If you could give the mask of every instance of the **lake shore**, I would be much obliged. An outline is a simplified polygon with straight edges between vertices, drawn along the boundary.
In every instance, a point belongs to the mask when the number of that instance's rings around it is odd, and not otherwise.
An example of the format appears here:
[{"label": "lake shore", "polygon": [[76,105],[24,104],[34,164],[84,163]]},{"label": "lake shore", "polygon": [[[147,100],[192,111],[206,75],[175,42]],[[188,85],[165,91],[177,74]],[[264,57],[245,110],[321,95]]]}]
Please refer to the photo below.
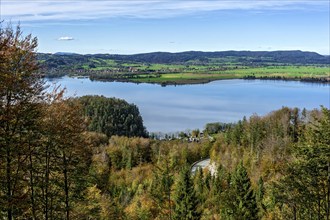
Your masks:
[{"label": "lake shore", "polygon": [[296,77],[274,76],[251,76],[235,77],[226,76],[226,77],[221,76],[217,77],[208,77],[202,78],[204,77],[188,78],[161,78],[163,77],[155,78],[93,78],[89,77],[92,81],[113,82],[121,82],[138,83],[136,84],[142,83],[157,84],[162,86],[177,85],[185,85],[204,84],[219,80],[243,79],[246,80],[265,80],[288,81],[296,81],[312,83],[330,84],[330,77]]},{"label": "lake shore", "polygon": [[[290,81],[296,81],[318,83],[323,83],[330,84],[330,66],[279,66],[257,67],[245,67],[241,66],[236,68],[225,68],[222,70],[214,70],[204,71],[200,70],[190,71],[184,70],[176,72],[163,72],[149,73],[137,71],[138,72],[117,73],[98,71],[90,71],[83,74],[83,76],[88,77],[92,80],[99,81],[107,81],[109,82],[114,81],[123,82],[146,83],[158,84],[163,86],[170,85],[180,85],[199,84],[203,84],[218,80],[243,79],[277,80]],[[76,76],[80,74],[74,73],[66,74],[70,76]]]}]

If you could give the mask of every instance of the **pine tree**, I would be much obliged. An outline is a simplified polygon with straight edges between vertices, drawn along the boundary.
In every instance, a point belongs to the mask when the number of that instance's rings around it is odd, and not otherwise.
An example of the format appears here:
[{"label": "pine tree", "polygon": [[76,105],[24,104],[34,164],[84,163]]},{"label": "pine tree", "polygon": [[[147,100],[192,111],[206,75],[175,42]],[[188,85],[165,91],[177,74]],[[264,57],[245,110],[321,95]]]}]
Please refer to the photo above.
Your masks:
[{"label": "pine tree", "polygon": [[261,176],[258,181],[258,187],[256,193],[256,200],[259,208],[260,214],[260,216],[262,216],[266,209],[265,204],[264,206],[263,200],[265,193],[264,182]]},{"label": "pine tree", "polygon": [[160,160],[157,166],[156,164],[155,167],[153,174],[153,178],[151,186],[150,194],[153,199],[154,200],[158,207],[159,215],[161,218],[172,219],[172,207],[171,188],[173,184],[173,167],[171,167],[167,159],[165,158],[161,158],[161,162]]},{"label": "pine tree", "polygon": [[203,169],[199,167],[195,173],[194,178],[194,183],[196,195],[201,203],[204,203],[205,199],[204,192],[204,180]]},{"label": "pine tree", "polygon": [[297,219],[298,217],[316,219],[330,219],[330,110],[323,107],[322,110],[322,117],[313,119],[315,120],[301,139],[294,148],[294,152],[296,159],[291,162],[287,168],[286,174],[274,188],[276,198],[278,202],[286,205],[283,208],[285,215],[289,216],[293,219]]},{"label": "pine tree", "polygon": [[218,166],[216,174],[212,176],[211,182],[210,185],[210,190],[207,189],[205,185],[204,186],[204,194],[205,202],[203,208],[203,216],[209,216],[211,219],[211,216],[219,215],[221,212],[221,208],[223,201],[223,193],[226,189],[226,175],[227,175],[223,167],[221,166],[222,165]]},{"label": "pine tree", "polygon": [[236,168],[234,173],[231,178],[231,184],[230,188],[231,196],[229,196],[228,199],[231,197],[231,201],[229,201],[230,205],[228,208],[228,213],[231,218],[235,219],[250,220],[254,219],[258,219],[258,209],[256,200],[254,192],[251,185],[250,179],[247,172],[241,161]]},{"label": "pine tree", "polygon": [[190,168],[186,166],[181,171],[179,175],[175,190],[174,199],[175,206],[174,210],[173,219],[182,220],[191,220],[200,219],[201,215],[201,214],[198,210],[198,200],[196,196],[191,177],[191,172]]}]

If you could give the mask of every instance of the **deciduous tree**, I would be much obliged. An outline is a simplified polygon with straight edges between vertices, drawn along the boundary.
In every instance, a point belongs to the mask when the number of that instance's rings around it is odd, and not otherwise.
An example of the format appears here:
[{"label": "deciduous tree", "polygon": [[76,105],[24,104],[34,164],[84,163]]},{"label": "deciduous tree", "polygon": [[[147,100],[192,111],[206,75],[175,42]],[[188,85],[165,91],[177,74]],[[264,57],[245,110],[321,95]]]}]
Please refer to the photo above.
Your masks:
[{"label": "deciduous tree", "polygon": [[[32,156],[36,151],[37,144],[36,142],[38,134],[37,129],[40,117],[39,105],[42,98],[43,84],[38,71],[38,67],[35,55],[35,50],[37,46],[37,39],[29,35],[24,37],[19,26],[14,30],[10,25],[6,28],[0,27],[0,208],[0,215],[6,211],[6,218],[10,220],[19,215],[23,215],[28,209],[30,202],[34,211],[35,207],[35,198],[33,194],[33,190],[34,181],[32,171],[34,166],[34,162]],[[30,213],[32,217],[35,214]]]}]

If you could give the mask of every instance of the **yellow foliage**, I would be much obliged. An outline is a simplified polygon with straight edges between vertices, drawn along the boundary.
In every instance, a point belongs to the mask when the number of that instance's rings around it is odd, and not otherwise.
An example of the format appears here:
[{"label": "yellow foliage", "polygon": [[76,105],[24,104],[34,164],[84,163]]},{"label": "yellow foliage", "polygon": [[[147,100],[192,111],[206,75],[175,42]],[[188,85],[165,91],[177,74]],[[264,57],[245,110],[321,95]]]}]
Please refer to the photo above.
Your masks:
[{"label": "yellow foliage", "polygon": [[155,202],[146,194],[142,194],[140,195],[135,197],[134,199],[131,203],[125,210],[125,212],[128,217],[128,218],[133,220],[136,219],[140,219],[144,218],[153,219],[156,217],[157,211]]}]

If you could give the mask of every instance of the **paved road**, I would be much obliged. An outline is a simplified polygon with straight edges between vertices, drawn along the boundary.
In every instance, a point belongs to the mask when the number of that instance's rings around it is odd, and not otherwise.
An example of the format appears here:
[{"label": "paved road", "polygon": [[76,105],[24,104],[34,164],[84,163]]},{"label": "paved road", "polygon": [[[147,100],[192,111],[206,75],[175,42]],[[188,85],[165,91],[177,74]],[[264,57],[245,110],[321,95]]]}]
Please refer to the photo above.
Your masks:
[{"label": "paved road", "polygon": [[216,167],[214,163],[211,163],[210,158],[208,158],[198,162],[192,166],[191,171],[193,173],[195,173],[196,172],[198,168],[202,168],[203,169],[207,168],[211,173],[213,176],[216,172],[215,166]]},{"label": "paved road", "polygon": [[209,159],[205,159],[195,164],[194,165],[191,170],[194,174],[196,172],[198,168],[202,168],[203,169],[209,166],[210,164],[210,159],[208,158]]}]

